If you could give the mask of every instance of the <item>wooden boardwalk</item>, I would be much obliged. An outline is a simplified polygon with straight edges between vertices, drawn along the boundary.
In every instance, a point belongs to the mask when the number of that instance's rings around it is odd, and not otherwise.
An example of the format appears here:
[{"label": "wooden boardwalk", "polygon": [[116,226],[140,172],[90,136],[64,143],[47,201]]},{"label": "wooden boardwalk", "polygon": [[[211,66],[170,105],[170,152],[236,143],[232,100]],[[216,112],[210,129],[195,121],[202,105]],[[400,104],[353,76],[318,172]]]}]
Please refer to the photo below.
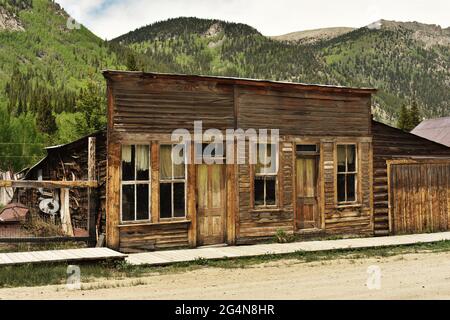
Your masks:
[{"label": "wooden boardwalk", "polygon": [[26,252],[4,253],[0,253],[0,266],[25,264],[34,263],[72,262],[73,263],[87,261],[102,261],[112,259],[125,259],[126,255],[107,248],[83,248],[81,249],[53,250],[43,251]]},{"label": "wooden boardwalk", "polygon": [[370,238],[362,238],[335,240],[311,241],[299,242],[283,244],[266,244],[243,246],[237,246],[217,247],[177,250],[130,254],[125,260],[132,265],[166,265],[179,262],[184,262],[193,261],[199,259],[218,259],[242,257],[262,256],[268,254],[282,254],[293,253],[299,251],[322,251],[357,248],[369,248],[389,246],[418,244],[421,243],[428,243],[446,240],[450,240],[450,232],[441,232],[443,233],[423,234],[393,236]]},{"label": "wooden boardwalk", "polygon": [[242,246],[209,247],[204,248],[162,251],[126,255],[107,248],[91,248],[60,250],[37,251],[33,252],[0,253],[0,266],[14,265],[36,263],[69,262],[73,263],[87,261],[102,261],[110,259],[126,259],[127,262],[133,265],[166,265],[181,262],[187,262],[199,259],[218,259],[244,257],[260,256],[270,254],[285,254],[300,251],[322,251],[355,248],[367,248],[437,242],[437,241],[450,240],[450,232],[444,232],[440,233],[407,235],[370,238],[362,238],[335,240],[311,241],[299,242],[283,244],[265,244]]}]

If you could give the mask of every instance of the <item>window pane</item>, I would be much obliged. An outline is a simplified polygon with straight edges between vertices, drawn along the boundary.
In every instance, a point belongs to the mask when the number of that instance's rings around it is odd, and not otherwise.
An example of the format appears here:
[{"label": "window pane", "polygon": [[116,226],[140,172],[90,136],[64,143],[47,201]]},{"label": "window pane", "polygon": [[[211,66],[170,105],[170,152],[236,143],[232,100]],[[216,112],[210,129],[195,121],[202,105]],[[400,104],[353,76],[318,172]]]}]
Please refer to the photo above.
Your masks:
[{"label": "window pane", "polygon": [[345,174],[338,174],[337,182],[338,200],[340,202],[344,202],[346,201],[345,194],[346,193],[345,188],[346,179],[345,178]]},{"label": "window pane", "polygon": [[274,177],[266,177],[266,205],[275,205],[276,203],[276,178]]},{"label": "window pane", "polygon": [[171,218],[172,214],[171,213],[172,209],[171,208],[172,199],[171,184],[169,183],[161,183],[160,186],[160,217],[163,218]]},{"label": "window pane", "polygon": [[348,174],[347,177],[347,201],[354,201],[356,200],[355,195],[355,175],[353,174]]},{"label": "window pane", "polygon": [[256,144],[256,148],[254,148],[254,149],[256,153],[256,157],[257,161],[255,167],[255,173],[262,173],[264,172],[263,157],[265,153],[264,149],[264,145],[260,144]]},{"label": "window pane", "polygon": [[184,217],[185,215],[185,184],[183,183],[174,183],[174,217]]},{"label": "window pane", "polygon": [[265,167],[266,167],[265,172],[266,173],[276,174],[277,173],[276,170],[277,153],[276,146],[275,144],[268,144],[267,147],[267,157],[266,161],[268,161],[268,162]]},{"label": "window pane", "polygon": [[144,184],[140,185],[136,185],[137,193],[137,220],[148,220],[149,218],[149,185],[147,184]]},{"label": "window pane", "polygon": [[337,148],[337,152],[338,160],[337,158],[338,164],[338,172],[346,172],[346,146],[344,145],[338,145]]},{"label": "window pane", "polygon": [[122,221],[134,221],[135,219],[134,213],[135,201],[134,190],[135,186],[133,185],[123,185],[122,188]]},{"label": "window pane", "polygon": [[135,170],[134,166],[135,162],[135,146],[125,145],[123,146],[122,147],[122,180],[125,181],[135,180]]},{"label": "window pane", "polygon": [[297,145],[296,147],[296,151],[299,152],[317,152],[317,145],[313,144],[309,145]]},{"label": "window pane", "polygon": [[254,186],[254,202],[255,206],[260,206],[264,205],[264,178],[262,177],[255,177]]},{"label": "window pane", "polygon": [[149,179],[149,146],[147,145],[137,145],[136,148],[136,162],[137,180],[144,181],[148,181]]},{"label": "window pane", "polygon": [[171,154],[172,146],[170,145],[161,145],[160,148],[160,179],[165,180],[171,180],[172,178],[172,161]]},{"label": "window pane", "polygon": [[348,172],[354,172],[356,169],[356,146],[354,145],[348,145],[347,148],[347,160],[348,166],[347,164],[348,170],[347,168]]}]

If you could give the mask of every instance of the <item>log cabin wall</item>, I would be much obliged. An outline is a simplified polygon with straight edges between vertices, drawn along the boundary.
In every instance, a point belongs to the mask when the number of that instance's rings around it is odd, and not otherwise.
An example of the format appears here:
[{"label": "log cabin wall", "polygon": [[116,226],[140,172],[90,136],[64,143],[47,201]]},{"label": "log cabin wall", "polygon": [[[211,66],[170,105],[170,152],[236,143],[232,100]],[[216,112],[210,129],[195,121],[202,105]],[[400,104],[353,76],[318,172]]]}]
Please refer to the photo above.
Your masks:
[{"label": "log cabin wall", "polygon": [[[272,237],[281,230],[289,234],[296,232],[302,234],[295,225],[296,199],[296,144],[315,142],[319,149],[319,170],[318,183],[320,224],[316,231],[320,234],[372,234],[371,198],[372,148],[370,107],[372,90],[255,81],[238,79],[107,71],[104,74],[108,83],[108,182],[107,193],[108,203],[107,242],[110,247],[129,252],[198,245],[197,232],[196,165],[187,165],[186,217],[182,219],[162,220],[159,216],[159,145],[170,142],[170,135],[173,130],[183,128],[192,132],[194,121],[203,121],[203,130],[214,128],[223,131],[227,129],[280,129],[280,142],[278,152],[279,169],[276,179],[276,205],[266,209],[254,205],[254,164],[227,165],[227,212],[226,239],[228,243],[252,243],[261,239]],[[151,221],[137,224],[120,224],[120,198],[121,144],[151,144],[151,177]],[[339,205],[336,192],[337,148],[338,144],[355,144],[357,152],[357,200],[351,204]],[[248,143],[244,155],[248,158]]]},{"label": "log cabin wall", "polygon": [[420,137],[372,120],[373,144],[374,178],[374,234],[380,236],[389,235],[389,210],[387,161],[397,159],[408,159],[416,157],[427,157],[429,158],[450,157],[450,148]]}]

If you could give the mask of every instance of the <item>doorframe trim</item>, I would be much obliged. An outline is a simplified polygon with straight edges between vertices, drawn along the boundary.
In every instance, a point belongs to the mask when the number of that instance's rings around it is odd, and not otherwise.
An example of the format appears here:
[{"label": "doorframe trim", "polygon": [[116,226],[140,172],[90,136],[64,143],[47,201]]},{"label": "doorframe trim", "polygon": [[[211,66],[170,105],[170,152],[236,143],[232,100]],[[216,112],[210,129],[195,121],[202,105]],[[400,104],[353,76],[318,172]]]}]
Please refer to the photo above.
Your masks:
[{"label": "doorframe trim", "polygon": [[[316,229],[321,230],[325,230],[325,220],[323,207],[324,191],[324,187],[322,183],[323,168],[322,163],[323,159],[322,154],[322,145],[321,141],[317,140],[306,139],[304,140],[297,140],[293,141],[293,164],[294,196],[294,215],[293,220],[294,228],[294,232],[298,232],[302,230],[312,230]],[[298,212],[297,199],[297,160],[300,155],[297,154],[296,149],[297,145],[301,145],[302,144],[316,144],[318,147],[318,152],[314,153],[305,153],[304,156],[316,159],[317,171],[316,184],[317,202],[318,217],[319,219],[317,228],[313,228],[303,229],[297,228],[297,216]]]}]

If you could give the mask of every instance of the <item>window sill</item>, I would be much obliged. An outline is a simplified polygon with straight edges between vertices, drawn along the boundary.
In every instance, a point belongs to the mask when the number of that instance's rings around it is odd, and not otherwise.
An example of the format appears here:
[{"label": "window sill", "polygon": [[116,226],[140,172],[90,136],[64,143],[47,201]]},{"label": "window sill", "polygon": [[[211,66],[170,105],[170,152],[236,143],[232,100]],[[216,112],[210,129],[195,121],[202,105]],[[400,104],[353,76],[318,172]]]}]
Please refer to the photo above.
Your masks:
[{"label": "window sill", "polygon": [[171,220],[155,222],[150,222],[134,223],[122,224],[117,227],[121,228],[128,227],[149,226],[165,225],[176,224],[184,224],[191,223],[191,220],[187,220],[183,219],[185,220]]},{"label": "window sill", "polygon": [[280,208],[263,207],[259,208],[259,207],[256,208],[250,209],[249,212],[253,212],[257,213],[262,212],[281,212],[284,210]]},{"label": "window sill", "polygon": [[341,204],[334,207],[337,209],[354,208],[361,208],[362,206],[362,204],[357,203],[351,204],[352,203],[348,204]]}]

